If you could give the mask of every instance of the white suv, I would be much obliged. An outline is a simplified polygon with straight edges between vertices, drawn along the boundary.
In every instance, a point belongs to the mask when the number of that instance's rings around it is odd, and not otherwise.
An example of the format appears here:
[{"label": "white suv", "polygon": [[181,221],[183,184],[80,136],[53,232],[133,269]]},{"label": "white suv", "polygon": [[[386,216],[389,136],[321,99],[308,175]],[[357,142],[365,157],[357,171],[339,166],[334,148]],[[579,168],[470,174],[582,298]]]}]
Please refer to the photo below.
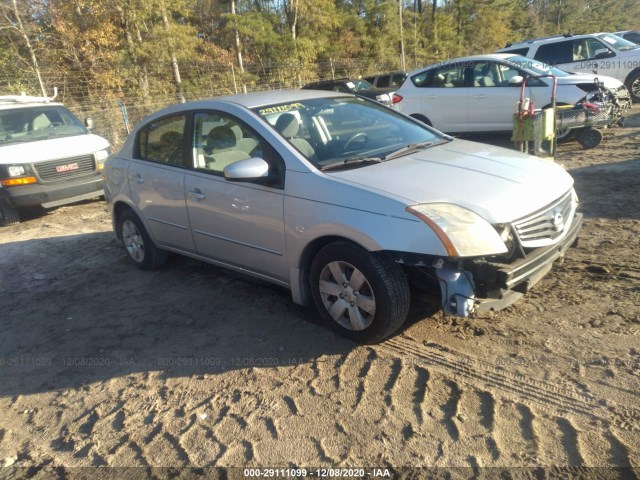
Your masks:
[{"label": "white suv", "polygon": [[[547,107],[551,102],[553,80],[549,78],[530,78],[542,75],[555,75],[557,82],[556,96],[558,104],[573,105],[584,99],[588,92],[597,91],[595,75],[569,73],[550,67],[532,59],[512,54],[487,54],[447,60],[409,73],[408,79],[399,87],[394,96],[394,108],[447,133],[492,132],[512,131],[513,125],[512,117],[521,92],[522,81],[527,78],[525,96],[533,100],[535,108]],[[629,106],[628,92],[622,83],[616,79],[600,76],[598,80],[619,97],[620,113]]]},{"label": "white suv", "polygon": [[563,35],[532,40],[511,44],[497,51],[525,56],[567,71],[589,73],[613,77],[623,82],[630,92],[634,102],[640,102],[640,46],[610,33],[600,33],[581,35]]},{"label": "white suv", "polygon": [[0,96],[0,226],[19,222],[18,208],[40,205],[49,208],[103,195],[102,178],[102,164],[109,154],[109,142],[103,138],[90,133],[87,127],[91,127],[94,122],[88,118],[86,126],[61,104],[52,102],[49,97],[32,97],[24,96]]}]

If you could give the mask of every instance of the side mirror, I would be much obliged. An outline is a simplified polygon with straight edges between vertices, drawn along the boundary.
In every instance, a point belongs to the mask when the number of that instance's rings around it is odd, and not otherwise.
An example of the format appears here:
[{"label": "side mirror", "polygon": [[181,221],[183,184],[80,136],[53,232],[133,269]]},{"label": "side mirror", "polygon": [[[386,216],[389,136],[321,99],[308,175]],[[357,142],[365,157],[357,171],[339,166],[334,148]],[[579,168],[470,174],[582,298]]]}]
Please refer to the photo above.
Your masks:
[{"label": "side mirror", "polygon": [[519,86],[523,84],[524,78],[521,76],[517,75],[509,79],[509,85],[512,86]]},{"label": "side mirror", "polygon": [[95,126],[95,123],[92,117],[87,117],[85,120],[85,126],[86,126],[88,130],[92,130]]},{"label": "side mirror", "polygon": [[261,158],[254,157],[252,158],[236,161],[226,166],[223,171],[225,179],[231,181],[244,181],[246,182],[269,178],[269,166],[266,161]]}]

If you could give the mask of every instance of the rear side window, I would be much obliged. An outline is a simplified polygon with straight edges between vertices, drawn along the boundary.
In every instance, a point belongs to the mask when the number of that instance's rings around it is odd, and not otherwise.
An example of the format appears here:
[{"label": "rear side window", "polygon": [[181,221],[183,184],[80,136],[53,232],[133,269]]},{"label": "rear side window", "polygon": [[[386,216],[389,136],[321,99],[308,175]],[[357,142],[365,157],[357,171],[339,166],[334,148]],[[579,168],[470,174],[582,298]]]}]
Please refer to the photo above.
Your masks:
[{"label": "rear side window", "polygon": [[153,122],[148,125],[139,132],[138,143],[139,154],[141,159],[165,163],[180,166],[184,166],[184,137],[186,122],[186,118],[183,114],[160,119]]},{"label": "rear side window", "polygon": [[546,64],[551,65],[570,63],[574,62],[573,51],[573,41],[569,40],[570,41],[558,42],[541,45],[538,49],[534,57],[536,59]]},{"label": "rear side window", "polygon": [[381,75],[383,76],[379,76],[377,82],[376,86],[380,88],[384,88],[389,87],[390,83],[390,75]]},{"label": "rear side window", "polygon": [[461,63],[449,63],[443,66],[425,71],[411,77],[412,82],[418,87],[423,88],[451,88],[464,86],[464,70],[472,64],[463,62]]}]

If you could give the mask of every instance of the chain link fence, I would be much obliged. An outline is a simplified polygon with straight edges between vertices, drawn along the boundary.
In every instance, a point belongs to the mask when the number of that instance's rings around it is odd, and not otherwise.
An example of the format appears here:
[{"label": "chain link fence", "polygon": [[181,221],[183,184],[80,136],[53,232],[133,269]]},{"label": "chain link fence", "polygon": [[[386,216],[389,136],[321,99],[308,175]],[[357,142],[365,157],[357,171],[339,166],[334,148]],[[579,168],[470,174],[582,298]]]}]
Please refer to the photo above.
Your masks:
[{"label": "chain link fence", "polygon": [[[355,78],[399,69],[398,62],[374,62],[370,58],[329,60],[312,64],[297,63],[277,64],[248,63],[242,73],[234,64],[209,63],[181,66],[182,86],[183,97],[188,101],[253,91],[296,89],[309,82],[320,79],[347,77]],[[81,119],[93,118],[95,125],[93,132],[109,140],[115,151],[121,146],[130,130],[146,116],[162,108],[179,102],[170,68],[165,65],[158,65],[145,71],[145,77],[135,85],[126,85],[96,93],[96,86],[91,84],[87,79],[56,75],[47,76],[47,84],[61,85],[59,99]],[[427,65],[426,59],[420,64]]]}]

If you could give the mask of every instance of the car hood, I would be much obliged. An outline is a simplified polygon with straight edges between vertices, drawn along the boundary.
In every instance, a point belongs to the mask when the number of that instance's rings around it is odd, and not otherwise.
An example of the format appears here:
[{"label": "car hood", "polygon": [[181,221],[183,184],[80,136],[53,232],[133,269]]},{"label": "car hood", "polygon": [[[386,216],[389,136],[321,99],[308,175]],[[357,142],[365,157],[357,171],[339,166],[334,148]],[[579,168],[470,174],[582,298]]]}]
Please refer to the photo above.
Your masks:
[{"label": "car hood", "polygon": [[605,87],[609,89],[617,89],[624,84],[619,80],[605,75],[600,75],[584,73],[576,73],[571,75],[563,77],[557,77],[558,85],[571,85],[591,83],[595,82],[596,79],[604,84]]},{"label": "car hood", "polygon": [[344,171],[331,171],[326,174],[368,189],[403,199],[407,205],[422,203],[444,202],[459,205],[475,212],[491,223],[505,223],[521,218],[548,205],[572,188],[573,179],[561,166],[552,161],[542,159],[504,148],[455,139],[453,141],[386,162]]},{"label": "car hood", "polygon": [[82,134],[71,136],[23,143],[19,143],[4,145],[0,145],[0,163],[4,164],[23,163],[29,163],[66,158],[89,154],[109,147],[108,141],[101,137],[93,134]]}]

